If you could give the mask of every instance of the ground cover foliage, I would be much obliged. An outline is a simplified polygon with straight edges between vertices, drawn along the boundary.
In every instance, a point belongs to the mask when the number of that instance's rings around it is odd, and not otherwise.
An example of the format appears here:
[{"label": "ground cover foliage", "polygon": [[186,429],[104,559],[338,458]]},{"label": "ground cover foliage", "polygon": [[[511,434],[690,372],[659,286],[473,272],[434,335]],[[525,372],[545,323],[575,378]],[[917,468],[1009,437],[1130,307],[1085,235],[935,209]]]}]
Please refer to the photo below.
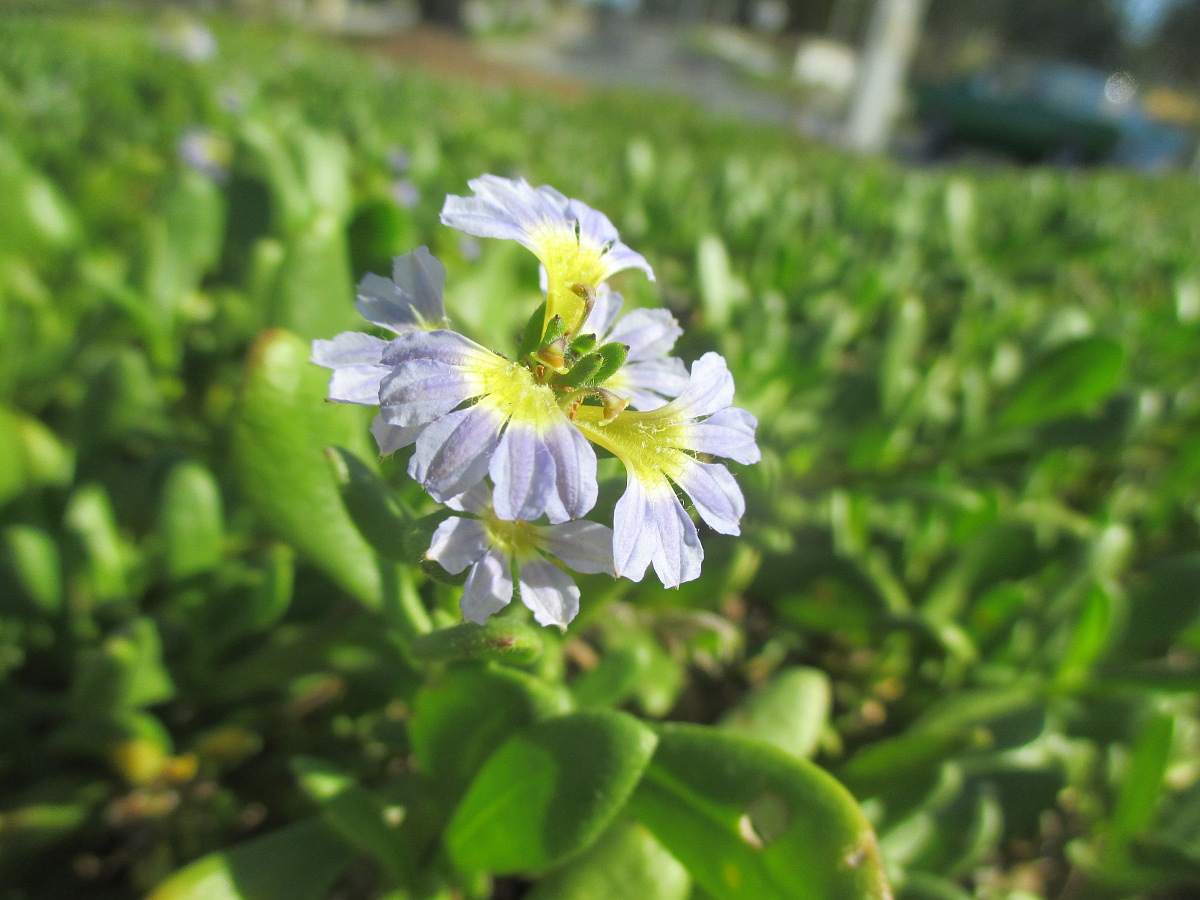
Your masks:
[{"label": "ground cover foliage", "polygon": [[[1200,188],[1184,177],[1148,181],[1117,173],[915,171],[807,146],[776,133],[713,121],[674,103],[616,96],[572,101],[437,82],[299,35],[217,23],[215,56],[177,22],[28,17],[0,22],[0,527],[0,897],[205,898],[862,898],[911,898],[1176,898],[1200,888],[1199,573]],[[675,591],[587,575],[580,615],[566,633],[534,627],[518,604],[486,627],[458,626],[458,588],[419,562],[434,525],[400,458],[376,459],[365,410],[323,403],[327,373],[308,362],[308,341],[360,326],[351,304],[357,278],[424,243],[447,264],[449,314],[480,341],[516,333],[536,300],[536,264],[521,247],[465,239],[436,221],[444,197],[483,172],[527,176],[607,212],[659,280],[618,279],[630,302],[668,306],[685,325],[684,359],[716,348],[731,362],[740,404],[759,416],[764,462],[737,473],[749,499],[742,538],[706,534],[705,575]]]}]

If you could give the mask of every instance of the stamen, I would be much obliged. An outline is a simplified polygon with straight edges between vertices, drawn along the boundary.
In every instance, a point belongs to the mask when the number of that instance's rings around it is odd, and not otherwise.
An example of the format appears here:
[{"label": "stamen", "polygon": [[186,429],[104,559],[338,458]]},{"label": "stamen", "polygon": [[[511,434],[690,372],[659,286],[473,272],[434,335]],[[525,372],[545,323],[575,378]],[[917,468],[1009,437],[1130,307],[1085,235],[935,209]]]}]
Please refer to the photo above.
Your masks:
[{"label": "stamen", "polygon": [[604,407],[602,425],[612,422],[631,402],[631,398],[622,398],[610,390],[603,388],[594,388],[595,394],[601,399]]}]

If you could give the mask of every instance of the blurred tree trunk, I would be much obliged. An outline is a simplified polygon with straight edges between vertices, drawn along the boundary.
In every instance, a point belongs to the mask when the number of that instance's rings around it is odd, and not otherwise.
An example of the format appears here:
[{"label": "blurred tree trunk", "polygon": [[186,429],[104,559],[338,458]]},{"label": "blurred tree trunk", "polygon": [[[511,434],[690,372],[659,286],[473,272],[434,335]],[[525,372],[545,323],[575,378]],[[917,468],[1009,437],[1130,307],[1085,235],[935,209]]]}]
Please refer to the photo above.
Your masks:
[{"label": "blurred tree trunk", "polygon": [[877,152],[886,148],[894,119],[900,108],[907,72],[920,36],[922,18],[927,0],[876,0],[860,62],[859,78],[844,135],[846,145],[863,152]]}]

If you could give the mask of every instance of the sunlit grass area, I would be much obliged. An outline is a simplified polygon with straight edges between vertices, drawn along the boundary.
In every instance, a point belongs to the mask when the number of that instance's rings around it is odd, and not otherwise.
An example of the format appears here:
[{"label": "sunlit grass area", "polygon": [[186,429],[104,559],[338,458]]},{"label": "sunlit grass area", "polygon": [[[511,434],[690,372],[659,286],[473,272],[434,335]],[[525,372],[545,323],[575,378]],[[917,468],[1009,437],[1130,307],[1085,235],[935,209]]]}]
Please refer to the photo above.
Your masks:
[{"label": "sunlit grass area", "polygon": [[[399,62],[276,26],[23,13],[0,18],[0,884],[0,898],[313,898],[870,898],[1023,900],[1192,897],[1200,887],[1200,374],[1200,184],[1183,174],[1150,179],[1116,171],[922,169],[842,154],[777,131],[708,118],[682,102],[638,95],[540,92],[430,76]],[[540,300],[536,259],[516,243],[474,238],[439,224],[443,200],[485,172],[550,185],[606,214],[658,277],[622,272],[613,282],[632,306],[667,307],[684,328],[677,356],[721,352],[736,379],[736,403],[757,416],[761,464],[733,467],[748,501],[738,538],[702,529],[704,574],[678,588],[581,575],[581,611],[566,631],[538,627],[518,602],[480,631],[458,631],[460,585],[423,559],[438,508],[406,473],[410,449],[380,460],[368,430],[374,410],[324,402],[329,372],[308,362],[310,341],[368,327],[353,309],[356,282],[423,244],[446,264],[446,309],[458,330],[505,353]],[[600,511],[609,517],[625,483],[614,459],[601,459]]]}]

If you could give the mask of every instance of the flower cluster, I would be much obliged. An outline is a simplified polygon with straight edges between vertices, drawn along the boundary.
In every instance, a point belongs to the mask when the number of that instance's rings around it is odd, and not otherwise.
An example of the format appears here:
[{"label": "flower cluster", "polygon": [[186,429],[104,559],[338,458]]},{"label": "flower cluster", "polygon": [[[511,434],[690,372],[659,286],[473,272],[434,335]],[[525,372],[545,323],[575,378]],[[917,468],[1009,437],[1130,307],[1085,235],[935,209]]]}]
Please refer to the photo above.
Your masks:
[{"label": "flower cluster", "polygon": [[[449,328],[443,302],[444,268],[424,247],[396,260],[391,280],[369,274],[359,286],[356,308],[369,322],[396,335],[390,341],[357,331],[314,342],[312,361],[332,369],[330,400],[380,407],[372,431],[383,454],[413,446],[408,472],[436,500],[472,517],[448,517],[436,532],[427,555],[453,574],[469,569],[462,600],[464,617],[481,623],[512,600],[515,570],[522,600],[540,624],[566,625],[579,610],[579,591],[562,567],[641,580],[650,565],[667,588],[698,577],[703,556],[697,529],[675,488],[688,495],[701,519],[716,531],[736,536],[744,509],[743,494],[726,466],[707,460],[717,456],[748,464],[759,460],[753,415],[732,405],[734,386],[724,359],[708,352],[688,368],[670,353],[682,331],[668,311],[637,309],[619,318],[622,299],[605,282],[612,274],[635,267],[654,277],[647,260],[622,243],[608,217],[547,187],[486,175],[469,182],[475,196],[446,198],[441,221],[472,236],[517,240],[540,260],[545,303],[531,317],[514,357],[502,355]],[[616,504],[612,528],[583,520],[597,502],[597,445],[621,460],[627,472],[626,491]]]}]

